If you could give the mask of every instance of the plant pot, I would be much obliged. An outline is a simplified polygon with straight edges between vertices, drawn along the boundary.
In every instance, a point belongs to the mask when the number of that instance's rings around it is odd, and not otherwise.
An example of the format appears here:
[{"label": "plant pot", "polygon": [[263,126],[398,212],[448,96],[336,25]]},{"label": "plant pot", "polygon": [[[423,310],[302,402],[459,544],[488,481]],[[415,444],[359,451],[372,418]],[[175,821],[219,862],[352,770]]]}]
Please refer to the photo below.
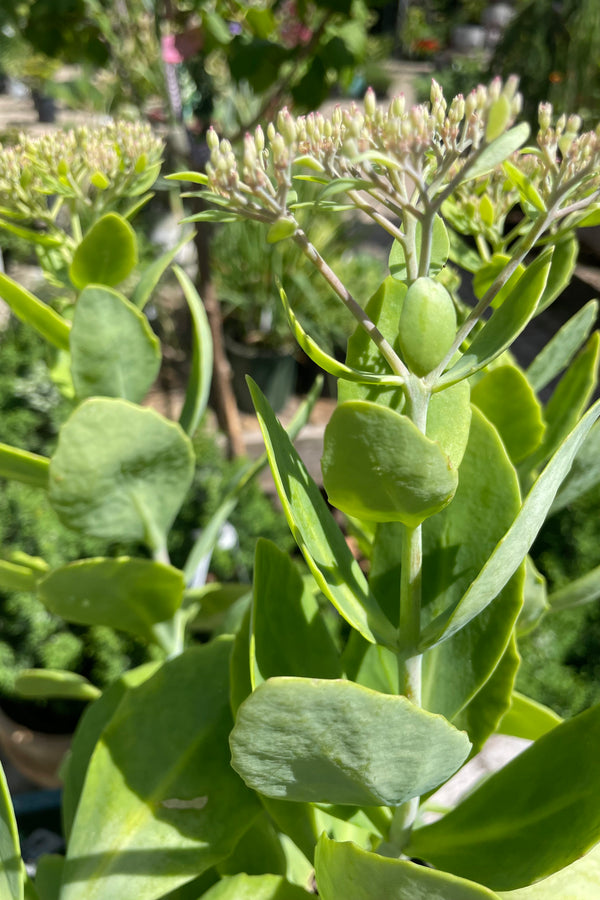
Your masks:
[{"label": "plant pot", "polygon": [[58,772],[71,743],[71,735],[57,735],[35,731],[12,720],[0,708],[0,748],[4,756],[26,777],[39,786],[47,788],[58,788],[61,784]]},{"label": "plant pot", "polygon": [[232,385],[239,411],[247,413],[254,413],[254,408],[245,378],[247,374],[254,380],[263,392],[275,412],[280,411],[294,391],[295,387],[297,367],[296,359],[290,351],[268,348],[258,345],[248,345],[237,342],[228,335],[225,338],[225,346],[232,372]]},{"label": "plant pot", "polygon": [[54,98],[41,93],[38,90],[32,89],[32,98],[38,117],[39,123],[54,123],[56,118],[56,110]]}]

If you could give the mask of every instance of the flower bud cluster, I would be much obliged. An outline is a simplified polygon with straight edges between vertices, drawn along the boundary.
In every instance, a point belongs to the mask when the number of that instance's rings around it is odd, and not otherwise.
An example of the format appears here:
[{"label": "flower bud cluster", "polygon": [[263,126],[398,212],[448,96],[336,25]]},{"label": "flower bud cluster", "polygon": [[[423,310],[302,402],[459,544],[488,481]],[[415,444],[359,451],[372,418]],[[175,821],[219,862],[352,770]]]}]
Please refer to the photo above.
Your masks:
[{"label": "flower bud cluster", "polygon": [[47,213],[47,196],[58,196],[91,206],[98,194],[110,188],[112,199],[136,195],[144,187],[149,167],[156,167],[162,156],[162,143],[145,123],[117,122],[98,127],[82,127],[64,132],[55,131],[36,137],[23,134],[14,146],[0,146],[0,204],[20,217],[35,219]]},{"label": "flower bud cluster", "polygon": [[[428,179],[432,179],[448,154],[461,166],[469,150],[488,143],[512,125],[521,108],[521,97],[517,92],[517,79],[511,78],[504,83],[496,78],[488,87],[480,86],[465,98],[460,94],[448,105],[441,88],[436,82],[432,82],[431,103],[408,108],[403,95],[394,97],[387,106],[378,105],[373,90],[367,90],[362,111],[354,104],[347,108],[336,107],[328,118],[319,112],[296,118],[285,108],[267,128],[266,140],[261,128],[244,140],[243,161],[239,166],[228,141],[220,140],[212,130],[208,139],[211,158],[206,170],[211,190],[233,200],[241,206],[247,206],[250,194],[253,198],[252,206],[263,206],[274,214],[272,198],[285,196],[285,187],[291,186],[293,165],[303,165],[322,174],[326,180],[342,177],[356,177],[372,181],[396,200],[398,176],[421,173]],[[492,119],[494,134],[489,134]]]},{"label": "flower bud cluster", "polygon": [[561,115],[554,123],[554,113],[552,105],[546,102],[539,105],[538,115],[539,127],[537,142],[541,152],[538,163],[546,193],[564,186],[573,185],[573,189],[569,191],[569,203],[600,188],[600,125],[593,131],[581,133],[582,121],[579,115]]}]

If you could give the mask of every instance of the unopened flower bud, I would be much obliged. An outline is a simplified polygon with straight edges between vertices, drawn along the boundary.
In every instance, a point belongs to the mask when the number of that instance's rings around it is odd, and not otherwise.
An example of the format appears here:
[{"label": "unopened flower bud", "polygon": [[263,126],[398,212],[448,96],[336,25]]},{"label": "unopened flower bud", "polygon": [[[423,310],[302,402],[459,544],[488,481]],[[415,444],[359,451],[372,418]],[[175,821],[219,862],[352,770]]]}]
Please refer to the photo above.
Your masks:
[{"label": "unopened flower bud", "polygon": [[552,126],[553,106],[549,103],[540,103],[538,109],[538,119],[540,128],[543,132]]},{"label": "unopened flower bud", "polygon": [[377,107],[375,94],[372,88],[370,86],[366,92],[364,99],[364,105],[365,113],[367,117],[371,118],[375,115]]},{"label": "unopened flower bud", "polygon": [[257,152],[260,153],[264,150],[265,144],[265,138],[264,133],[262,128],[259,124],[255,130],[255,134],[254,136],[255,140],[255,144]]},{"label": "unopened flower bud", "polygon": [[214,151],[218,149],[219,145],[219,139],[215,129],[211,126],[208,130],[206,134],[206,140],[209,150]]}]

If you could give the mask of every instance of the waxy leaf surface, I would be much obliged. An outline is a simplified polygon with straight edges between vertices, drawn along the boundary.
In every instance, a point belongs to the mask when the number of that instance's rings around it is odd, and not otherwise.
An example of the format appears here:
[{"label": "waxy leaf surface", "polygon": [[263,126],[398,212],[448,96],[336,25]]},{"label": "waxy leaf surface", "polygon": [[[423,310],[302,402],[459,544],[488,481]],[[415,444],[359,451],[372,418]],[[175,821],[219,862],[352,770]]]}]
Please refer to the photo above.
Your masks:
[{"label": "waxy leaf surface", "polygon": [[0,764],[0,900],[23,900],[24,891],[23,876],[24,869],[22,864],[18,830],[13,807],[4,771]]},{"label": "waxy leaf surface", "polygon": [[600,845],[598,845],[587,854],[553,875],[525,888],[507,892],[501,892],[498,896],[503,900],[595,900],[599,896],[600,876]]},{"label": "waxy leaf surface", "polygon": [[554,728],[503,768],[491,776],[456,808],[439,821],[413,832],[407,851],[455,874],[481,882],[494,890],[510,891],[552,874],[577,859],[600,839],[600,809],[597,800],[600,789],[600,706],[596,706]]},{"label": "waxy leaf surface", "polygon": [[561,723],[562,719],[551,709],[515,691],[513,691],[510,706],[498,724],[496,731],[500,734],[504,734],[533,741],[538,739]]},{"label": "waxy leaf surface", "polygon": [[258,875],[239,874],[234,876],[224,878],[202,896],[202,900],[308,900],[310,894],[297,885],[293,885],[280,876],[270,874]]},{"label": "waxy leaf surface", "polygon": [[46,340],[61,350],[69,350],[69,336],[70,324],[51,308],[5,274],[0,271],[0,296],[8,305],[17,318],[33,328]]},{"label": "waxy leaf surface", "polygon": [[365,578],[321,495],[319,488],[309,474],[285,431],[277,420],[266,399],[254,383],[249,378],[249,386],[257,413],[276,487],[291,530],[320,588],[342,616],[370,642],[395,643],[396,631],[381,610],[369,589]]},{"label": "waxy leaf surface", "polygon": [[455,729],[444,719],[421,710],[404,697],[381,694],[347,681],[281,677],[264,682],[240,706],[231,736],[232,764],[248,785],[267,796],[296,801],[375,806],[382,805],[395,806],[440,784],[458,769],[469,753],[470,744],[465,734]]},{"label": "waxy leaf surface", "polygon": [[45,489],[48,485],[49,461],[46,457],[0,443],[0,477],[11,479]]},{"label": "waxy leaf surface", "polygon": [[91,283],[101,285],[113,286],[118,284],[130,274],[137,262],[137,243],[134,230],[127,220],[115,213],[108,213],[93,224],[75,250],[69,272],[69,276],[75,287],[81,290]]},{"label": "waxy leaf surface", "polygon": [[114,717],[106,727],[92,756],[68,845],[60,900],[112,900],[116,897],[134,897],[138,900],[155,900],[227,857],[261,808],[230,767],[227,739],[231,726],[228,695],[228,670],[231,641],[220,639],[209,644],[193,647],[162,666],[152,677],[125,695]]},{"label": "waxy leaf surface", "polygon": [[98,286],[88,286],[81,292],[75,308],[70,336],[71,360],[71,372],[76,393],[79,398],[94,396],[120,397],[138,403],[143,399],[157,376],[161,360],[159,341],[153,333],[145,316],[123,296],[113,290]]},{"label": "waxy leaf surface", "polygon": [[472,389],[471,396],[473,402],[497,429],[512,463],[517,463],[524,459],[538,447],[543,438],[545,427],[542,415],[542,408],[525,376],[515,365],[503,365],[490,369]]},{"label": "waxy leaf surface", "polygon": [[193,475],[193,454],[190,441],[178,426],[166,420],[153,410],[138,407],[123,400],[108,398],[95,398],[84,401],[61,428],[58,445],[50,465],[50,501],[64,524],[87,534],[114,540],[145,541],[153,546],[162,541],[183,501]]},{"label": "waxy leaf surface", "polygon": [[191,367],[184,404],[180,417],[180,426],[191,436],[195,431],[208,403],[213,371],[213,346],[209,323],[204,307],[193,283],[189,277],[180,267],[176,266],[174,272],[182,288],[190,311],[193,328],[193,346]]},{"label": "waxy leaf surface", "polygon": [[387,858],[364,850],[349,842],[339,843],[323,835],[318,844],[315,863],[317,882],[320,896],[325,900],[396,900],[497,900],[497,895],[482,886],[444,872],[437,871],[408,861]]},{"label": "waxy leaf surface", "polygon": [[104,625],[134,633],[150,641],[155,640],[153,626],[157,623],[171,618],[182,602],[184,586],[183,574],[174,567],[147,559],[123,557],[114,559],[110,558],[82,559],[54,570],[39,583],[39,597],[49,610],[67,621],[89,625]]},{"label": "waxy leaf surface", "polygon": [[598,311],[598,300],[591,300],[566,322],[549,340],[526,370],[527,379],[535,391],[540,391],[556,377],[569,363],[575,354],[587,339],[596,319]]}]

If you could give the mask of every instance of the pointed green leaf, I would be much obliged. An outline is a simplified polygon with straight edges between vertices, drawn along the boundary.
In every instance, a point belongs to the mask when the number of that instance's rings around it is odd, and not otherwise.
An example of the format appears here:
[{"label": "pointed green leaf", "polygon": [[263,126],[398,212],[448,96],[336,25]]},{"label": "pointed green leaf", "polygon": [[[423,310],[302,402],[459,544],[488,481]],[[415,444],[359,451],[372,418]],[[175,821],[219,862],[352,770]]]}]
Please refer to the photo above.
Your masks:
[{"label": "pointed green leaf", "polygon": [[7,303],[14,315],[26,324],[32,327],[46,340],[54,346],[61,350],[69,350],[70,324],[50,307],[3,273],[0,273],[0,297]]},{"label": "pointed green leaf", "polygon": [[548,342],[526,370],[527,379],[535,391],[539,392],[547,385],[566,367],[588,337],[596,319],[598,311],[598,300],[591,300],[566,322]]},{"label": "pointed green leaf", "polygon": [[64,864],[64,857],[56,854],[44,854],[37,862],[35,880],[35,888],[39,896],[40,900],[59,900],[61,882]]},{"label": "pointed green leaf", "polygon": [[181,181],[204,185],[208,184],[208,176],[204,173],[192,171],[182,171],[175,173],[169,174],[165,176],[165,180],[170,181]]},{"label": "pointed green leaf", "polygon": [[109,398],[98,398],[84,401],[61,428],[57,449],[51,461],[49,494],[52,505],[65,525],[90,535],[116,540],[147,541],[152,548],[162,542],[185,497],[193,474],[193,453],[189,439],[178,426],[166,420],[153,410],[136,406],[126,401]]},{"label": "pointed green leaf", "polygon": [[49,461],[46,457],[0,443],[0,477],[5,478],[45,489],[48,487]]},{"label": "pointed green leaf", "polygon": [[404,697],[381,694],[347,681],[281,677],[265,681],[240,706],[230,740],[233,767],[250,787],[270,797],[307,802],[376,806],[396,806],[439,785],[458,769],[469,753],[470,744],[465,734],[456,730],[444,719],[421,710]]},{"label": "pointed green leaf", "polygon": [[21,858],[18,830],[9,790],[4,771],[0,764],[0,900],[23,900],[24,892],[24,885],[23,880],[24,870]]},{"label": "pointed green leaf", "polygon": [[88,286],[81,292],[75,308],[70,336],[71,372],[76,393],[80,399],[92,396],[120,397],[136,403],[142,400],[157,377],[161,362],[160,345],[145,316],[121,294],[108,288],[97,286]]},{"label": "pointed green leaf", "polygon": [[[461,474],[456,494],[450,506],[423,524],[423,540],[422,627],[426,630],[430,622],[446,609],[454,607],[475,580],[520,509],[520,494],[517,476],[494,428],[474,409],[467,449],[461,465]],[[444,715],[451,720],[480,692],[504,656],[522,605],[524,573],[520,572],[502,588],[498,588],[491,603],[451,638],[428,651],[423,658],[423,703],[425,708]]]},{"label": "pointed green leaf", "polygon": [[525,696],[515,690],[512,695],[510,706],[498,724],[496,731],[500,734],[504,734],[533,741],[537,740],[561,723],[562,719],[551,709]]},{"label": "pointed green leaf", "polygon": [[568,475],[563,482],[550,510],[551,515],[559,511],[583,496],[600,482],[600,422],[591,429],[591,430],[576,456],[571,469]]},{"label": "pointed green leaf", "polygon": [[456,727],[465,730],[473,744],[471,756],[478,754],[490,736],[496,732],[501,721],[510,707],[513,688],[520,662],[516,641],[513,635],[503,656],[484,685],[453,721]]},{"label": "pointed green leaf", "polygon": [[280,876],[271,874],[263,875],[256,875],[241,874],[224,878],[202,896],[202,900],[309,900],[310,894],[298,886],[290,883]]},{"label": "pointed green leaf", "polygon": [[137,264],[137,242],[134,230],[127,220],[115,213],[108,213],[93,224],[75,250],[69,272],[69,277],[76,288],[81,290],[91,283],[102,285],[115,286],[125,279]]},{"label": "pointed green leaf", "polygon": [[184,584],[183,574],[176,568],[151,560],[123,557],[114,559],[104,558],[78,560],[52,571],[39,582],[39,597],[49,610],[67,621],[88,625],[104,625],[137,634],[151,641],[156,641],[154,624],[170,619],[182,603]]},{"label": "pointed green leaf", "polygon": [[492,142],[503,134],[511,118],[511,102],[505,94],[500,94],[500,96],[493,102],[489,108],[485,134],[485,139],[487,143]]},{"label": "pointed green leaf", "polygon": [[500,592],[523,561],[548,513],[559,486],[568,472],[578,450],[594,423],[600,415],[600,400],[587,413],[561,445],[533,486],[513,523],[457,605],[443,613],[426,628],[423,637],[423,649],[452,636],[482,612]]},{"label": "pointed green leaf", "polygon": [[542,198],[535,186],[527,175],[509,160],[505,160],[502,165],[509,182],[518,190],[522,202],[528,203],[540,212],[545,213],[546,207]]},{"label": "pointed green leaf", "polygon": [[548,602],[552,610],[568,609],[587,604],[594,601],[600,597],[600,565],[584,575],[552,593],[548,598]]},{"label": "pointed green leaf", "polygon": [[510,156],[523,145],[529,136],[530,128],[526,122],[522,122],[498,137],[482,149],[480,153],[476,156],[472,165],[465,167],[463,182],[474,179],[492,170]]},{"label": "pointed green leaf", "polygon": [[68,845],[60,900],[112,900],[116,897],[134,897],[138,900],[156,900],[227,857],[261,808],[230,767],[227,739],[231,726],[227,685],[231,641],[221,639],[205,645],[193,647],[162,666],[153,676],[124,696],[113,718],[105,728],[92,756]]},{"label": "pointed green leaf", "polygon": [[597,800],[600,789],[600,757],[597,750],[600,737],[600,706],[596,706],[551,730],[503,768],[488,778],[456,808],[439,821],[413,832],[407,851],[457,875],[478,881],[494,890],[511,891],[550,875],[573,862],[600,840],[600,807]]},{"label": "pointed green leaf", "polygon": [[151,297],[161,278],[182,248],[193,239],[194,235],[193,231],[186,234],[176,245],[167,251],[147,266],[144,269],[131,297],[132,304],[142,310]]},{"label": "pointed green leaf", "polygon": [[592,335],[585,346],[562,377],[545,409],[546,430],[543,441],[530,462],[532,467],[545,461],[556,449],[576,424],[591,398],[598,380],[598,364],[600,357],[600,332],[596,331]]},{"label": "pointed green leaf", "polygon": [[352,516],[378,522],[400,521],[413,527],[448,504],[454,495],[458,481],[458,475],[439,445],[423,435],[409,418],[370,401],[357,400],[338,404],[325,430],[322,464],[324,486],[331,504]]},{"label": "pointed green leaf", "polygon": [[0,228],[28,242],[39,246],[52,248],[59,247],[64,243],[64,238],[52,235],[21,226],[12,222],[8,222],[4,220],[0,220]]},{"label": "pointed green leaf", "polygon": [[191,367],[184,404],[180,417],[180,424],[186,433],[192,435],[207,407],[213,372],[213,345],[210,327],[204,306],[195,287],[187,275],[179,266],[175,266],[174,271],[183,291],[190,310],[193,327],[193,346]]},{"label": "pointed green leaf", "polygon": [[469,347],[458,361],[439,378],[438,384],[452,383],[470,375],[487,365],[504,351],[522,331],[534,313],[547,281],[551,257],[546,251],[531,263],[504,301],[473,339]]},{"label": "pointed green leaf", "polygon": [[511,461],[515,464],[529,456],[541,443],[545,429],[541,406],[524,374],[515,365],[503,365],[491,369],[475,384],[471,392],[472,401],[479,408],[498,431]]},{"label": "pointed green leaf", "polygon": [[529,555],[525,561],[525,578],[523,604],[517,623],[516,632],[518,637],[525,635],[537,627],[548,610],[546,579],[538,570]]},{"label": "pointed green leaf", "polygon": [[[490,288],[496,279],[503,271],[512,258],[508,254],[496,253],[490,259],[478,268],[474,275],[472,283],[474,292],[477,298],[481,299]],[[525,265],[519,264],[506,283],[496,293],[492,302],[492,308],[498,308],[503,303],[525,271]]]},{"label": "pointed green leaf", "polygon": [[[398,325],[407,285],[389,276],[383,282],[368,302],[365,310],[368,316],[393,347],[398,337]],[[346,362],[349,367],[359,370],[388,376],[392,374],[389,366],[364,328],[358,325],[348,341]],[[354,399],[376,400],[395,409],[400,409],[404,401],[404,396],[402,390],[392,390],[368,386],[361,386],[343,380],[338,383],[338,402]]]},{"label": "pointed green leaf", "polygon": [[341,671],[338,651],[320,613],[319,605],[309,584],[303,581],[296,567],[287,554],[281,551],[270,541],[260,538],[256,546],[253,586],[253,609],[252,620],[253,634],[251,655],[253,686],[273,676],[288,675],[333,678],[340,677]]},{"label": "pointed green leaf", "polygon": [[277,490],[290,527],[320,588],[344,618],[368,640],[374,643],[395,644],[396,631],[384,615],[370,591],[360,567],[352,555],[320,492],[258,387],[248,378],[250,389],[256,410]]},{"label": "pointed green leaf", "polygon": [[[429,270],[426,274],[431,277],[439,273],[446,264],[450,251],[450,242],[445,224],[441,216],[437,215],[433,219]],[[394,240],[389,258],[390,275],[395,279],[405,283],[409,280],[404,251],[401,244]],[[417,262],[420,258],[422,243],[422,224],[417,221],[415,233],[415,250]]]},{"label": "pointed green leaf", "polygon": [[377,374],[366,371],[360,371],[340,362],[320,348],[316,341],[311,338],[303,328],[290,305],[284,290],[280,288],[280,295],[291,329],[298,344],[310,359],[323,370],[338,378],[367,385],[374,385],[384,387],[394,386],[399,387],[405,382],[401,376],[390,374]]},{"label": "pointed green leaf", "polygon": [[596,897],[600,880],[600,845],[596,845],[589,853],[553,875],[527,887],[515,891],[501,892],[498,896],[503,900],[592,900]]},{"label": "pointed green leaf", "polygon": [[317,883],[320,897],[324,900],[395,900],[497,900],[497,895],[482,886],[469,881],[404,860],[392,859],[364,850],[349,842],[341,843],[330,840],[324,833],[318,844],[315,863]]},{"label": "pointed green leaf", "polygon": [[572,233],[558,242],[554,246],[552,261],[547,283],[537,308],[536,314],[540,313],[550,305],[564,290],[570,282],[575,269],[579,248],[579,243]]},{"label": "pointed green leaf", "polygon": [[0,560],[0,590],[5,591],[34,591],[40,574],[29,567],[20,565],[4,560]]},{"label": "pointed green leaf", "polygon": [[85,701],[95,700],[100,696],[101,692],[83,676],[70,671],[47,669],[23,669],[18,674],[15,683],[15,690],[21,697],[36,698],[64,698]]}]

